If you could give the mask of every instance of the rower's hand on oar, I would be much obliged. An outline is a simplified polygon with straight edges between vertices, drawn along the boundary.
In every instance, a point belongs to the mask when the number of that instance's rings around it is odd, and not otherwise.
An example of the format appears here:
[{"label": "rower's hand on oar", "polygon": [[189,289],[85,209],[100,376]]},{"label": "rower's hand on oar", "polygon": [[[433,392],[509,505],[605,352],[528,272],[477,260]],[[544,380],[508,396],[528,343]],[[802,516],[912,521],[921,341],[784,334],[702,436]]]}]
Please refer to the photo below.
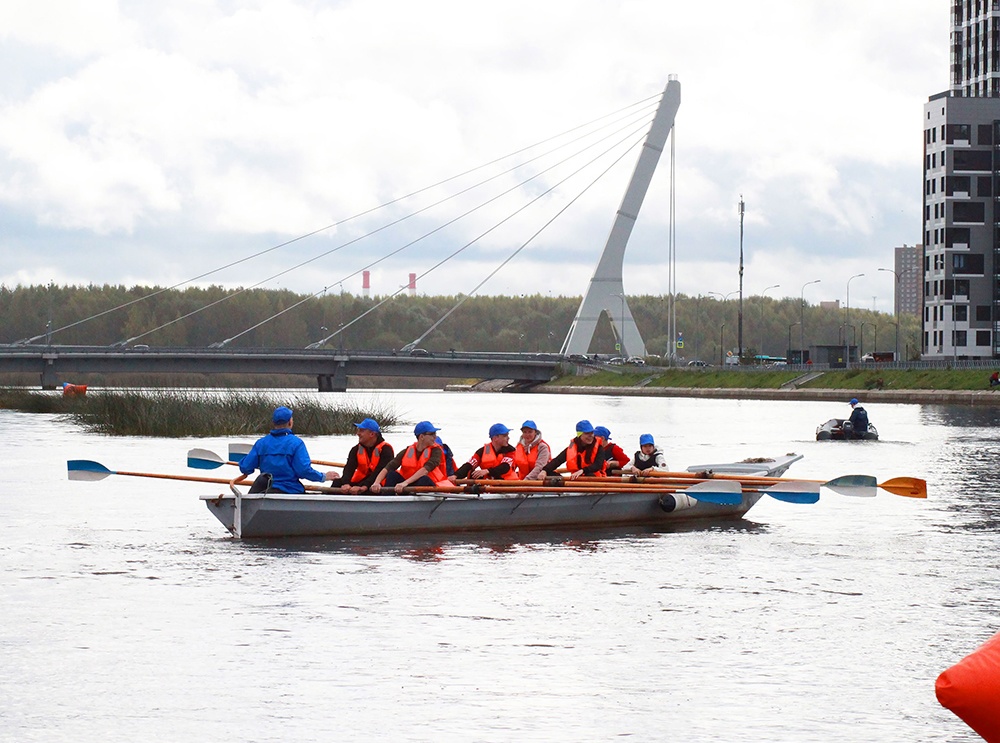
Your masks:
[{"label": "rower's hand on oar", "polygon": [[485,478],[489,476],[489,471],[482,468],[478,468],[471,472],[471,477],[474,479],[480,479]]},{"label": "rower's hand on oar", "polygon": [[334,470],[330,470],[325,473],[325,480],[331,482],[339,478],[340,474]]},{"label": "rower's hand on oar", "polygon": [[583,470],[577,470],[569,474],[569,478],[568,479],[574,480],[578,478],[583,474]]}]

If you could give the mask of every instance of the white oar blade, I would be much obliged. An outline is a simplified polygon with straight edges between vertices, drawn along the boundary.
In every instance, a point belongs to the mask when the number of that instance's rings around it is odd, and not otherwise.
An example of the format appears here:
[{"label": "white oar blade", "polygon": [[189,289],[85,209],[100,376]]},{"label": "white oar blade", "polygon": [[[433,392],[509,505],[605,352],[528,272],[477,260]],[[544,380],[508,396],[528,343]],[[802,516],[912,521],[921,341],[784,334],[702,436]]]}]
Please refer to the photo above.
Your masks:
[{"label": "white oar blade", "polygon": [[214,469],[222,466],[226,462],[216,454],[210,450],[199,448],[194,448],[188,451],[187,458],[187,466],[191,468],[202,469]]},{"label": "white oar blade", "polygon": [[99,463],[88,460],[70,460],[67,462],[68,470],[68,479],[79,481],[97,481],[101,480],[114,473]]},{"label": "white oar blade", "polygon": [[800,481],[787,481],[768,486],[764,491],[769,495],[779,500],[786,502],[804,504],[813,504],[819,500],[820,484]]},{"label": "white oar blade", "polygon": [[823,484],[823,486],[838,494],[853,497],[875,497],[877,493],[877,480],[874,476],[860,475],[848,475],[833,479]]},{"label": "white oar blade", "polygon": [[253,445],[235,443],[231,443],[228,448],[229,456],[229,461],[234,462],[240,462],[249,453]]},{"label": "white oar blade", "polygon": [[712,480],[698,483],[678,491],[699,501],[715,503],[721,505],[736,505],[741,503],[743,498],[742,491],[742,485],[738,481],[724,480]]}]

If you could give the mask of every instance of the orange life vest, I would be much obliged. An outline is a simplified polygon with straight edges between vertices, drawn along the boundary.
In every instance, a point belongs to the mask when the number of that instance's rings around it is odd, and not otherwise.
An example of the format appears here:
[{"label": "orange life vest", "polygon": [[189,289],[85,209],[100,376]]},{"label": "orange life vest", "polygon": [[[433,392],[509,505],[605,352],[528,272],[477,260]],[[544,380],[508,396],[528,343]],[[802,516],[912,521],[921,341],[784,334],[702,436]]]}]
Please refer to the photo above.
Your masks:
[{"label": "orange life vest", "polygon": [[418,453],[416,443],[409,446],[405,452],[398,471],[404,480],[408,479],[424,466],[430,457],[432,450],[436,449],[441,452],[441,461],[438,467],[431,471],[428,475],[436,485],[447,481],[447,476],[444,452],[441,446],[437,444],[433,444],[424,449],[422,453]]},{"label": "orange life vest", "polygon": [[[571,472],[581,470],[593,463],[598,453],[602,448],[602,439],[599,437],[595,437],[595,443],[589,447],[583,448],[578,448],[578,438],[574,438],[570,443],[566,451],[566,467]],[[606,461],[598,471],[593,472],[593,476],[606,476]]]},{"label": "orange life vest", "polygon": [[[509,459],[513,459],[511,451],[504,454],[498,454],[494,451],[491,443],[486,443],[482,449],[482,454],[480,460],[480,468],[488,470],[500,465],[505,457]],[[510,469],[500,477],[500,478],[511,480],[517,477],[513,463],[511,463]]]},{"label": "orange life vest", "polygon": [[351,478],[351,483],[357,483],[363,480],[372,473],[379,460],[383,446],[387,446],[387,442],[383,440],[375,446],[370,454],[365,447],[360,444],[357,447],[357,466]]},{"label": "orange life vest", "polygon": [[515,468],[519,479],[524,479],[531,471],[535,466],[537,459],[539,447],[543,444],[548,445],[542,439],[538,439],[538,443],[529,450],[525,449],[522,443],[518,443],[514,453]]}]

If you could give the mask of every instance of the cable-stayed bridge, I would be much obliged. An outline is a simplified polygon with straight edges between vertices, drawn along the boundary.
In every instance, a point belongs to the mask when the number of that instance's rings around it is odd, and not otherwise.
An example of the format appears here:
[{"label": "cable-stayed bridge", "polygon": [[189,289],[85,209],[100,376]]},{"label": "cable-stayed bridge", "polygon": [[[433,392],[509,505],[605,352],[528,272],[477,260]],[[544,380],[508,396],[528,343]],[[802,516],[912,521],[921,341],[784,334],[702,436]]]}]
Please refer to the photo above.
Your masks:
[{"label": "cable-stayed bridge", "polygon": [[[161,322],[139,330],[133,321],[122,325],[132,335],[106,346],[52,345],[53,336],[136,305],[167,291],[217,273],[404,200],[550,142],[548,140],[341,221],[206,272],[174,286],[149,293],[54,329],[50,318],[45,333],[0,346],[0,372],[39,372],[43,387],[54,388],[61,377],[91,373],[124,374],[240,373],[314,375],[320,390],[346,390],[348,376],[408,376],[509,379],[525,385],[550,379],[559,360],[587,354],[602,316],[609,318],[618,353],[624,356],[645,356],[645,346],[627,303],[622,274],[625,249],[680,104],[680,85],[672,75],[653,111],[650,98],[641,102],[553,138],[563,142],[445,197],[243,288]],[[378,257],[331,285],[336,285],[375,266],[483,208],[490,213],[510,194],[529,198],[496,223],[428,268],[421,276],[429,274],[578,177],[586,182],[575,195],[552,200],[558,207],[529,238],[515,247],[471,289],[465,286],[456,303],[399,352],[342,351],[343,333],[397,296],[404,288],[380,300],[356,317],[340,323],[338,329],[303,349],[245,348],[256,330],[325,293],[330,286],[303,298],[204,348],[149,347],[161,331],[176,333],[180,323],[419,214],[460,195],[465,202],[470,193],[498,179],[503,190],[434,229]],[[592,279],[566,335],[561,354],[419,353],[418,346],[571,206],[640,144],[639,157]],[[673,212],[673,166],[671,149],[671,189],[667,292],[669,303],[667,336],[675,339]],[[531,175],[509,187],[506,181],[527,168]],[[327,347],[335,338],[341,342],[340,351]],[[359,251],[363,259],[371,258],[370,248]],[[576,150],[568,155],[559,151],[571,146]],[[557,158],[551,164],[543,165],[545,157]]]}]

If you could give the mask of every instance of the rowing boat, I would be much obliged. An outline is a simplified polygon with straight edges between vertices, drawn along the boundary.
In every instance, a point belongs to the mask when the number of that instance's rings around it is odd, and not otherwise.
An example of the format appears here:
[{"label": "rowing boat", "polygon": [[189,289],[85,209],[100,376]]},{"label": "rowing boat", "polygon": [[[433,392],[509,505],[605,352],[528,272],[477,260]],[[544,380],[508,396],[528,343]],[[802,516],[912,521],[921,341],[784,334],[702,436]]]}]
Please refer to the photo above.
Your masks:
[{"label": "rowing boat", "polygon": [[[418,492],[402,495],[350,495],[312,491],[302,494],[252,494],[228,493],[216,496],[201,496],[211,513],[237,538],[256,538],[425,533],[563,527],[594,527],[636,525],[665,526],[679,522],[739,519],[764,496],[766,490],[732,483],[739,499],[736,503],[716,503],[700,496],[706,492],[706,483],[678,487],[671,492],[618,485],[605,491],[581,487],[577,492],[569,480],[566,487],[549,490],[537,488],[511,492]],[[688,467],[688,471],[779,477],[803,455],[789,454],[777,458]],[[720,488],[722,483],[710,485],[707,490]]]}]

